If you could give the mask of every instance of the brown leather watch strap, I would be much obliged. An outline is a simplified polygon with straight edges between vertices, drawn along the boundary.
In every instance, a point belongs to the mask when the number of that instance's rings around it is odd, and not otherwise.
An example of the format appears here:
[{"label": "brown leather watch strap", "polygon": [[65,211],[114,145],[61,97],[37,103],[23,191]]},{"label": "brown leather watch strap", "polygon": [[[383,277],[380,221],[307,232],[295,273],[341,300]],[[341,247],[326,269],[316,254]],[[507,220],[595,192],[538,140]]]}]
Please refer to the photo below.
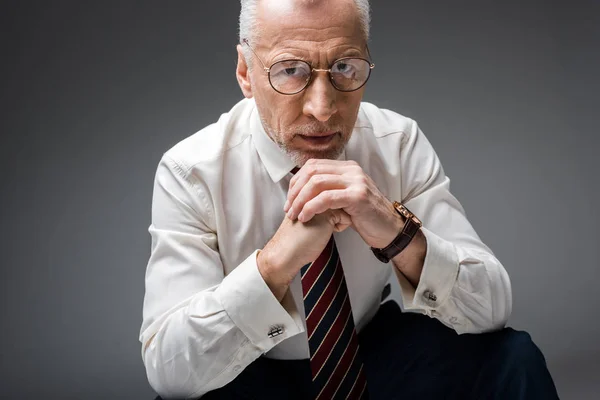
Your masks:
[{"label": "brown leather watch strap", "polygon": [[375,256],[382,262],[387,263],[406,248],[421,227],[422,225],[421,221],[411,212],[404,206],[398,202],[394,202],[394,207],[399,214],[404,218],[405,222],[403,229],[387,247],[381,249],[371,248]]}]

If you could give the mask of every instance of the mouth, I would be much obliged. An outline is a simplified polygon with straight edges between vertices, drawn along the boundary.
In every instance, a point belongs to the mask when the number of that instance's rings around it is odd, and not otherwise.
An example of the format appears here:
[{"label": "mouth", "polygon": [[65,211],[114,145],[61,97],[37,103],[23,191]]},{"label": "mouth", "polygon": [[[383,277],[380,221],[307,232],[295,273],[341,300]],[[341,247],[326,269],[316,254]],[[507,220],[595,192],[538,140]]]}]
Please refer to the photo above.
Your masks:
[{"label": "mouth", "polygon": [[325,132],[323,133],[318,133],[307,135],[299,135],[300,138],[305,142],[316,145],[322,145],[330,143],[340,132]]}]

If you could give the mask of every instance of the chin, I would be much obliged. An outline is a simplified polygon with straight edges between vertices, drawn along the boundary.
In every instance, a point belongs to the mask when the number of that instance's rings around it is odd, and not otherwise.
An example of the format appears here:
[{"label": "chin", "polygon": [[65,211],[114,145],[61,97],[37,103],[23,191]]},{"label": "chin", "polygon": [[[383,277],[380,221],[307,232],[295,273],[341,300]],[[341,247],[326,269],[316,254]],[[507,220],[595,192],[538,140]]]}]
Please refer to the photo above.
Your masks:
[{"label": "chin", "polygon": [[336,160],[343,153],[344,148],[343,146],[339,148],[330,149],[322,151],[306,151],[292,150],[287,152],[288,154],[296,164],[296,165],[300,167],[304,165],[308,160],[313,159],[325,159]]}]

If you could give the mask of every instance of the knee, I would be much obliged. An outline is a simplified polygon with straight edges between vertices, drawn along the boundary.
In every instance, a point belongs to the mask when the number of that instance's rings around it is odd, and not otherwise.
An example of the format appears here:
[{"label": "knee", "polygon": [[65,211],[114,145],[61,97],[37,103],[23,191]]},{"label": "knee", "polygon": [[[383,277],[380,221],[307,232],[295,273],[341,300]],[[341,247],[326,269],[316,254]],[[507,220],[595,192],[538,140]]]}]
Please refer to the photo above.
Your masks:
[{"label": "knee", "polygon": [[523,331],[517,331],[509,328],[502,331],[501,339],[498,345],[496,354],[500,356],[505,367],[514,372],[519,371],[526,371],[532,368],[545,367],[546,363],[543,355],[528,333]]}]

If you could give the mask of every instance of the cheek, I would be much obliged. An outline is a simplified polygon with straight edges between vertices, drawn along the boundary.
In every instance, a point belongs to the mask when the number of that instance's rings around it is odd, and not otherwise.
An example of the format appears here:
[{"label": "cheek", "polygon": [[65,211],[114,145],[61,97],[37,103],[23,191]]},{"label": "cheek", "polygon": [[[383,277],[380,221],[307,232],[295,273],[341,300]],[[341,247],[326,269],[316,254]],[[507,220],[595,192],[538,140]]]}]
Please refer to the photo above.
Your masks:
[{"label": "cheek", "polygon": [[276,108],[273,107],[274,102],[272,96],[273,98],[273,91],[267,81],[267,88],[264,84],[261,79],[257,82],[256,80],[253,89],[255,101],[258,108],[263,119],[271,124],[273,120],[276,113]]},{"label": "cheek", "polygon": [[271,126],[279,132],[286,132],[298,119],[302,114],[302,106],[300,101],[294,96],[286,96],[278,93],[271,89],[271,93],[265,99],[263,107],[268,110],[266,115],[269,115],[269,119]]},{"label": "cheek", "polygon": [[255,87],[255,100],[259,111],[263,119],[274,134],[278,136],[280,140],[286,141],[289,139],[287,133],[294,124],[302,110],[301,103],[296,96],[288,96],[282,95],[273,90],[267,80],[267,87],[259,86]]},{"label": "cheek", "polygon": [[353,92],[346,93],[343,97],[343,104],[345,109],[349,112],[355,112],[359,109],[360,105],[363,95],[363,89]]},{"label": "cheek", "polygon": [[293,124],[302,114],[302,103],[299,96],[291,96],[279,95],[275,100],[275,105],[277,112],[278,117],[278,121],[282,126],[284,128]]},{"label": "cheek", "polygon": [[337,103],[338,113],[345,123],[352,123],[354,122],[361,104],[362,97],[362,93],[351,92],[344,95],[339,98]]}]

